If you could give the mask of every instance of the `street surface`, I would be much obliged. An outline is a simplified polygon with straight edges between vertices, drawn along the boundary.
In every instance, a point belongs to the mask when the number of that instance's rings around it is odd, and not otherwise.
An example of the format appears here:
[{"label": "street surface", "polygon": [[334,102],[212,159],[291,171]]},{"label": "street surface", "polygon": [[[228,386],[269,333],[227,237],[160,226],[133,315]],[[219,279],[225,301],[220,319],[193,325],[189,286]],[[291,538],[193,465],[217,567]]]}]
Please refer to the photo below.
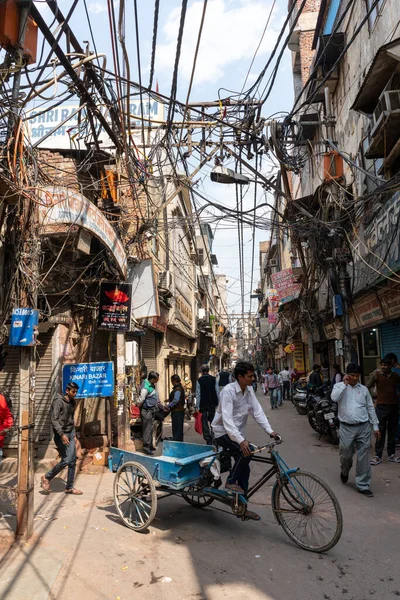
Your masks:
[{"label": "street surface", "polygon": [[[81,497],[65,497],[62,483],[54,483],[54,493],[44,497],[37,486],[35,509],[35,535],[29,542],[10,550],[0,563],[0,600],[83,598],[90,600],[130,600],[134,598],[176,600],[221,600],[227,598],[255,600],[368,600],[400,597],[400,509],[400,465],[386,463],[374,468],[372,488],[376,497],[369,499],[357,494],[352,474],[346,487],[339,482],[338,451],[312,431],[305,417],[299,416],[289,402],[278,410],[266,412],[273,427],[285,439],[279,451],[290,466],[299,466],[320,476],[332,487],[341,504],[344,520],[343,535],[337,546],[325,555],[311,554],[295,546],[275,521],[269,505],[272,481],[257,494],[250,506],[262,516],[262,522],[243,522],[231,515],[209,508],[201,510],[193,508],[179,498],[170,497],[159,503],[157,516],[147,533],[136,533],[124,527],[117,517],[112,498],[113,474],[79,475],[78,486],[86,493]],[[266,442],[264,432],[250,419],[247,438],[256,443]],[[185,441],[200,441],[191,425]],[[263,465],[253,465],[252,474],[260,473]],[[266,406],[264,396],[258,394],[262,404]]]}]

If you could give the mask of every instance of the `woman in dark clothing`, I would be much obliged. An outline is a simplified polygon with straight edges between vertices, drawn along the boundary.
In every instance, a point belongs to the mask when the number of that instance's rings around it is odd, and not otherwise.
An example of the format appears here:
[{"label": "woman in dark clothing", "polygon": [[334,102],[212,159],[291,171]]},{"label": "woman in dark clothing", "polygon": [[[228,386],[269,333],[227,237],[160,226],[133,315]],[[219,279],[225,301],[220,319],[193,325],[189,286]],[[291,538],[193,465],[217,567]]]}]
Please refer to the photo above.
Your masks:
[{"label": "woman in dark clothing", "polygon": [[171,410],[172,429],[173,439],[175,441],[183,442],[184,430],[185,399],[185,392],[178,375],[172,375],[171,381],[173,388],[169,396],[169,401],[166,408]]}]

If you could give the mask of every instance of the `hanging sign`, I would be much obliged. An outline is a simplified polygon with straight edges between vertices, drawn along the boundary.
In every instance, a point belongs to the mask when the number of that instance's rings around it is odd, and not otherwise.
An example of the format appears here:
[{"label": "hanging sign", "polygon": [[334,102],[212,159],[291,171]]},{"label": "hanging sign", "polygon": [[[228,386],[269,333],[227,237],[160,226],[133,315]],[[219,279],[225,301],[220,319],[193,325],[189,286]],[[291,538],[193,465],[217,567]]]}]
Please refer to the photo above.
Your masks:
[{"label": "hanging sign", "polygon": [[100,300],[99,307],[98,328],[116,331],[129,331],[131,322],[132,284],[122,283],[115,283],[103,282],[100,287]]},{"label": "hanging sign", "polygon": [[67,384],[70,382],[76,383],[79,387],[76,397],[81,398],[109,397],[114,395],[114,362],[96,362],[94,363],[89,363],[67,364],[63,366],[62,377],[62,388],[64,393]]},{"label": "hanging sign", "polygon": [[300,293],[300,286],[297,282],[296,277],[295,277],[291,268],[271,274],[271,277],[278,296],[281,304],[283,304],[291,301],[298,297]]},{"label": "hanging sign", "polygon": [[15,308],[12,312],[11,325],[9,341],[9,345],[14,346],[34,346],[36,343],[36,337],[38,330],[38,324],[39,312],[37,309],[27,308]]}]

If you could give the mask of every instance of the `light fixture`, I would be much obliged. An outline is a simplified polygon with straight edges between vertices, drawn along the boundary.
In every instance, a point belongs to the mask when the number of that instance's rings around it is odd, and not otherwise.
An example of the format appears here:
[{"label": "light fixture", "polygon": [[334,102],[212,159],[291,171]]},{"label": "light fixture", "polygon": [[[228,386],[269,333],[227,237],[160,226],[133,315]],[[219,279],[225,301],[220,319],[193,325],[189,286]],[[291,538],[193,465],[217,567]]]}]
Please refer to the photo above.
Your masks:
[{"label": "light fixture", "polygon": [[215,166],[211,172],[211,181],[219,183],[228,184],[232,184],[247,185],[250,183],[250,179],[246,176],[242,174],[236,172],[229,168],[218,165],[219,166]]}]

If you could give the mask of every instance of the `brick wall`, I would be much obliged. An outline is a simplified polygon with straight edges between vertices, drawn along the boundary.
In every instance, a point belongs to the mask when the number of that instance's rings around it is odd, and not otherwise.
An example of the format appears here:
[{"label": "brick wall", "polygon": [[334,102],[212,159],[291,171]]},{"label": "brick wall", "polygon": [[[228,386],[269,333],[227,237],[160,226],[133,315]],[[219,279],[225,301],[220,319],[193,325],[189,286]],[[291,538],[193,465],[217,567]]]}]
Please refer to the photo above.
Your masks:
[{"label": "brick wall", "polygon": [[314,31],[304,31],[300,33],[299,41],[300,49],[300,58],[301,72],[302,84],[304,85],[308,78],[310,73],[310,66],[314,55],[314,51],[312,49],[311,50],[314,36]]}]

